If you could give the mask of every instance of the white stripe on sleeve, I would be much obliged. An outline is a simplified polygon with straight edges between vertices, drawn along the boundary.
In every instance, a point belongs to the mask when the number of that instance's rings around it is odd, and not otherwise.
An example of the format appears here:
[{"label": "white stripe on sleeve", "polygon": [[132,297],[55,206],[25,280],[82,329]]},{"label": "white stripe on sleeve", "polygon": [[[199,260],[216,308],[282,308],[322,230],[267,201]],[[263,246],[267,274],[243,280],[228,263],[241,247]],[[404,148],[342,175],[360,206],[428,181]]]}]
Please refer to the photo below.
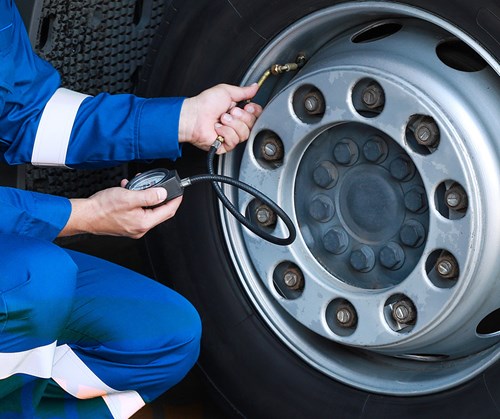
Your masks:
[{"label": "white stripe on sleeve", "polygon": [[63,88],[59,88],[47,103],[42,114],[36,135],[33,148],[31,161],[33,165],[42,166],[65,166],[67,151],[71,134],[76,116],[79,108],[84,99],[90,96]]},{"label": "white stripe on sleeve", "polygon": [[53,380],[68,393],[79,399],[86,399],[102,396],[114,419],[125,419],[131,416],[146,404],[137,392],[132,390],[126,391],[118,391],[108,386],[78,357],[68,345],[61,345],[56,348],[52,376]]}]

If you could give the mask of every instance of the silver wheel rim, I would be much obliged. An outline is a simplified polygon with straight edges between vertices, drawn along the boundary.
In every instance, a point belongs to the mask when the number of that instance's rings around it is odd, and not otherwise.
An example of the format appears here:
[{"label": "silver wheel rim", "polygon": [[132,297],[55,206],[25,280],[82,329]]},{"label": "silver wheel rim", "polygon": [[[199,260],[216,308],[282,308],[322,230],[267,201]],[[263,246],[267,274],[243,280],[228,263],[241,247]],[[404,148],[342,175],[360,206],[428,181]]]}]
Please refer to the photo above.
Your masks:
[{"label": "silver wheel rim", "polygon": [[[437,392],[463,383],[495,363],[500,355],[498,327],[484,330],[477,326],[497,309],[500,301],[499,272],[496,266],[500,232],[494,217],[500,191],[499,144],[493,133],[500,131],[500,124],[494,114],[500,99],[499,64],[478,45],[455,28],[419,10],[396,4],[368,2],[343,4],[309,16],[288,28],[262,52],[247,72],[243,84],[257,80],[272,63],[293,61],[297,51],[307,51],[313,56],[295,78],[271,82],[267,94],[273,97],[253,130],[245,151],[225,156],[220,165],[220,172],[252,184],[281,205],[300,227],[297,241],[285,249],[264,242],[238,225],[230,215],[220,212],[229,251],[244,289],[267,324],[284,343],[312,367],[341,382],[371,392],[396,395],[417,395]],[[395,224],[385,220],[372,237],[365,237],[362,229],[373,225],[373,220],[354,210],[365,207],[348,204],[353,201],[366,201],[367,208],[374,208],[376,193],[367,197],[357,191],[371,178],[375,189],[396,206]],[[481,56],[485,66],[471,69],[458,68],[449,55],[436,53],[438,45],[445,45],[453,37]],[[410,120],[417,115],[430,116],[439,129],[439,145],[421,148],[411,140]],[[366,89],[366,80],[376,82],[383,90],[385,100],[381,111],[368,115],[359,106],[355,89]],[[325,112],[316,118],[301,110],[304,86],[316,88],[325,99]],[[283,142],[285,156],[282,162],[268,162],[258,154],[271,131]],[[461,185],[468,199],[466,211],[455,211],[442,204],[454,183]],[[380,136],[388,147],[383,158],[365,152],[365,143]],[[414,173],[402,178],[390,164],[401,157],[407,158]],[[244,213],[255,206],[250,197],[226,190]],[[407,203],[410,190],[420,190],[426,203],[422,209]],[[455,279],[446,279],[446,257],[449,253],[460,269]],[[346,139],[353,140],[347,159],[330,149]],[[416,224],[423,232],[415,242],[400,230],[413,231]],[[283,237],[287,232],[279,222],[273,232]],[[346,232],[348,241],[339,247],[339,238]],[[370,214],[379,218],[385,213],[381,209]]]}]

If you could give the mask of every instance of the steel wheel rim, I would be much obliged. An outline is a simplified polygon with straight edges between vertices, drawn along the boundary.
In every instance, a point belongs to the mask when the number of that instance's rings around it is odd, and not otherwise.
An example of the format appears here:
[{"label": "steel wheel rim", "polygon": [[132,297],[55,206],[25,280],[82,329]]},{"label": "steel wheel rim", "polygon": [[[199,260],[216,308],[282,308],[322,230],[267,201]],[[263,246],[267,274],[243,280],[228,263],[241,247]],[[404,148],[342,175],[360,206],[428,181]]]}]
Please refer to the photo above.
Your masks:
[{"label": "steel wheel rim", "polygon": [[[433,342],[443,330],[433,331],[433,321],[441,321],[454,310],[450,295],[436,302],[445,306],[445,310],[437,310],[426,317],[417,301],[417,310],[424,323],[412,326],[410,333],[398,331],[399,323],[391,323],[389,311],[394,309],[400,295],[410,295],[414,301],[420,286],[386,286],[378,297],[373,289],[359,293],[360,287],[342,280],[331,283],[319,280],[316,288],[307,286],[311,283],[307,278],[325,278],[333,274],[317,262],[317,254],[307,246],[303,228],[300,235],[300,245],[291,246],[291,250],[267,247],[243,230],[221,210],[225,238],[233,261],[244,289],[265,321],[282,341],[309,364],[329,376],[347,384],[372,392],[397,395],[414,395],[431,393],[453,387],[466,381],[497,361],[500,354],[497,331],[471,341],[468,357],[448,352],[458,346],[451,344],[441,352]],[[438,33],[439,29],[430,29],[430,23],[467,42],[498,73],[498,64],[479,47],[455,28],[421,11],[400,5],[370,2],[347,4],[330,8],[305,18],[288,29],[264,51],[249,69],[243,83],[256,80],[269,64],[268,52],[275,60],[288,48],[298,50],[312,32],[306,28],[328,25],[344,29],[350,26],[350,38],[368,26],[363,15],[377,11],[381,21],[400,23],[402,18],[416,18],[417,25],[432,33]],[[284,130],[293,137],[294,144],[285,144],[287,159],[279,176],[262,176],[261,181],[254,181],[259,168],[254,147],[260,132],[273,128],[278,129],[271,116],[279,115],[280,111],[259,121],[250,138],[246,153],[226,156],[220,166],[220,173],[236,177],[263,189],[298,220],[297,202],[288,197],[296,190],[295,178],[309,146],[317,141],[320,133],[338,127],[340,121],[346,124],[362,123],[375,130],[383,125],[376,121],[358,118],[351,95],[350,112],[347,118],[333,117],[327,122],[304,124],[303,135]],[[418,83],[412,95],[405,96],[399,79],[391,86],[393,76],[384,65],[367,70],[366,62],[353,65],[328,62],[328,55],[319,53],[319,59],[310,61],[307,73],[293,81],[288,93],[281,93],[269,104],[269,108],[286,109],[285,115],[299,125],[297,112],[292,110],[293,94],[304,84],[321,85],[321,70],[325,64],[336,66],[346,74],[346,85],[356,85],[351,81],[369,78],[383,82],[388,97],[399,96],[399,100],[415,111],[423,105],[445,130],[449,139],[455,139],[458,135],[434,103],[434,97],[419,90]],[[433,280],[427,271],[426,262],[436,250],[446,247],[449,243],[439,244],[437,231],[443,231],[458,220],[443,217],[431,202],[436,199],[441,182],[438,174],[424,178],[422,183],[430,200],[428,235],[419,259],[408,271],[403,284],[412,283],[411,277],[424,277],[428,288],[434,290],[436,295],[451,291],[456,299],[471,291],[473,280],[465,280],[459,285],[447,286]],[[273,272],[283,272],[283,263],[290,261],[300,266],[306,279],[306,290],[329,292],[329,297],[323,300],[310,297],[318,309],[308,317],[295,314],[306,307],[293,292],[284,297],[274,285]],[[374,324],[358,322],[354,328],[337,326],[326,319],[339,312],[345,302],[354,303],[356,315],[361,319],[371,314],[360,309],[366,299],[375,307],[387,338],[375,342],[358,338],[362,326],[368,331]],[[476,169],[468,167],[473,163],[464,159],[459,148],[452,153],[456,159],[454,166],[464,175],[459,180],[470,187],[475,184]],[[463,271],[472,275],[480,256],[464,246],[453,249],[456,254],[465,253]],[[418,173],[428,173],[428,166],[434,156],[422,156],[411,149],[407,153],[415,164]],[[492,278],[498,274],[491,266],[480,272],[489,278],[485,286],[491,294],[498,296],[499,289]],[[478,212],[488,212],[488,203],[484,206],[481,194],[472,194],[470,206]],[[481,226],[488,218],[470,217],[465,232],[482,231]],[[404,149],[409,148],[402,136],[392,130],[388,137]],[[478,249],[493,240],[491,231],[473,243]],[[249,205],[248,198],[233,196],[244,211]],[[493,167],[489,174],[498,177],[498,163],[484,160]],[[438,81],[444,74],[434,66],[431,72]],[[484,122],[477,118],[473,124],[484,129]],[[493,192],[481,183],[478,190]],[[345,350],[352,347],[364,347],[370,350]],[[295,179],[284,186],[282,178]],[[426,354],[416,349],[433,348]],[[498,150],[498,144],[486,144],[491,148]],[[343,49],[333,45],[332,51],[338,52]],[[316,37],[309,44],[322,42]],[[412,101],[414,94],[423,97]],[[405,89],[411,88],[409,83],[403,83]],[[317,319],[319,326],[310,327]],[[409,31],[410,38],[418,35]],[[264,167],[264,172],[273,170]],[[346,88],[343,93],[353,91]]]}]

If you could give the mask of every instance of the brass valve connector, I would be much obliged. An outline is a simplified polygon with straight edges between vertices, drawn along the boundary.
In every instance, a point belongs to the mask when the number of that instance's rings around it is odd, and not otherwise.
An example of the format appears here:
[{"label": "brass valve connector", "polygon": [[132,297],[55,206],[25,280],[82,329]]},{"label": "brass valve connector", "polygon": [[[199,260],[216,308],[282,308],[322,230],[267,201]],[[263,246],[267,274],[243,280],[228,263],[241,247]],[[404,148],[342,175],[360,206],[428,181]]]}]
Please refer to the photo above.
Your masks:
[{"label": "brass valve connector", "polygon": [[296,71],[304,65],[306,60],[304,55],[298,55],[296,62],[292,63],[280,64],[276,64],[272,65],[270,69],[266,70],[264,74],[261,77],[258,82],[259,88],[261,87],[270,75],[277,75],[292,71]]},{"label": "brass valve connector", "polygon": [[278,75],[286,72],[293,71],[297,70],[299,68],[299,64],[295,63],[287,63],[282,65],[276,64],[271,67],[271,73],[274,75]]}]

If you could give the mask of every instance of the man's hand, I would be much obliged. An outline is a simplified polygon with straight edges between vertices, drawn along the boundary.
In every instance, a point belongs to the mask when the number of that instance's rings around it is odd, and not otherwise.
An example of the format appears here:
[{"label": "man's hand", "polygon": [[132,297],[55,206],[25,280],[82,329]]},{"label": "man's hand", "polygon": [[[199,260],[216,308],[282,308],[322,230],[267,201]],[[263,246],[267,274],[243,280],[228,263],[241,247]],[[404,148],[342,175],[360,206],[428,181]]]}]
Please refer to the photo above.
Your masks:
[{"label": "man's hand", "polygon": [[219,134],[226,139],[217,153],[223,153],[231,150],[239,144],[247,139],[258,116],[263,112],[260,105],[253,103],[246,104],[243,109],[236,107],[237,103],[253,98],[258,90],[257,84],[245,87],[221,84],[204,91],[195,97],[185,99],[181,111],[179,125],[179,142],[189,142],[201,149],[208,150]]},{"label": "man's hand", "polygon": [[[153,188],[140,191],[131,191],[124,188],[127,180],[123,180],[120,187],[106,189],[97,193],[86,199],[71,199],[72,211],[69,219],[59,237],[85,233],[140,238],[152,228],[174,216],[182,201],[182,197],[175,198],[163,205],[150,209],[144,209],[163,202],[166,198],[166,191],[162,188]],[[219,134],[224,138],[224,142],[217,152],[222,153],[229,151],[247,139],[257,118],[262,112],[261,106],[254,103],[247,103],[243,109],[236,107],[237,103],[253,98],[259,89],[257,84],[245,87],[220,84],[184,101],[181,111],[179,126],[179,142],[189,142],[204,150],[208,150]]]},{"label": "man's hand", "polygon": [[[72,209],[71,215],[65,227],[60,233],[59,237],[85,233],[103,235],[122,236],[134,238],[140,238],[153,227],[174,216],[182,200],[182,196],[174,199],[161,206],[151,209],[145,209],[144,207],[154,206],[165,201],[167,192],[162,188],[153,188],[141,191],[131,191],[121,187],[115,187],[100,191],[86,199],[71,199]],[[122,181],[122,186],[126,185],[126,181]]]}]

